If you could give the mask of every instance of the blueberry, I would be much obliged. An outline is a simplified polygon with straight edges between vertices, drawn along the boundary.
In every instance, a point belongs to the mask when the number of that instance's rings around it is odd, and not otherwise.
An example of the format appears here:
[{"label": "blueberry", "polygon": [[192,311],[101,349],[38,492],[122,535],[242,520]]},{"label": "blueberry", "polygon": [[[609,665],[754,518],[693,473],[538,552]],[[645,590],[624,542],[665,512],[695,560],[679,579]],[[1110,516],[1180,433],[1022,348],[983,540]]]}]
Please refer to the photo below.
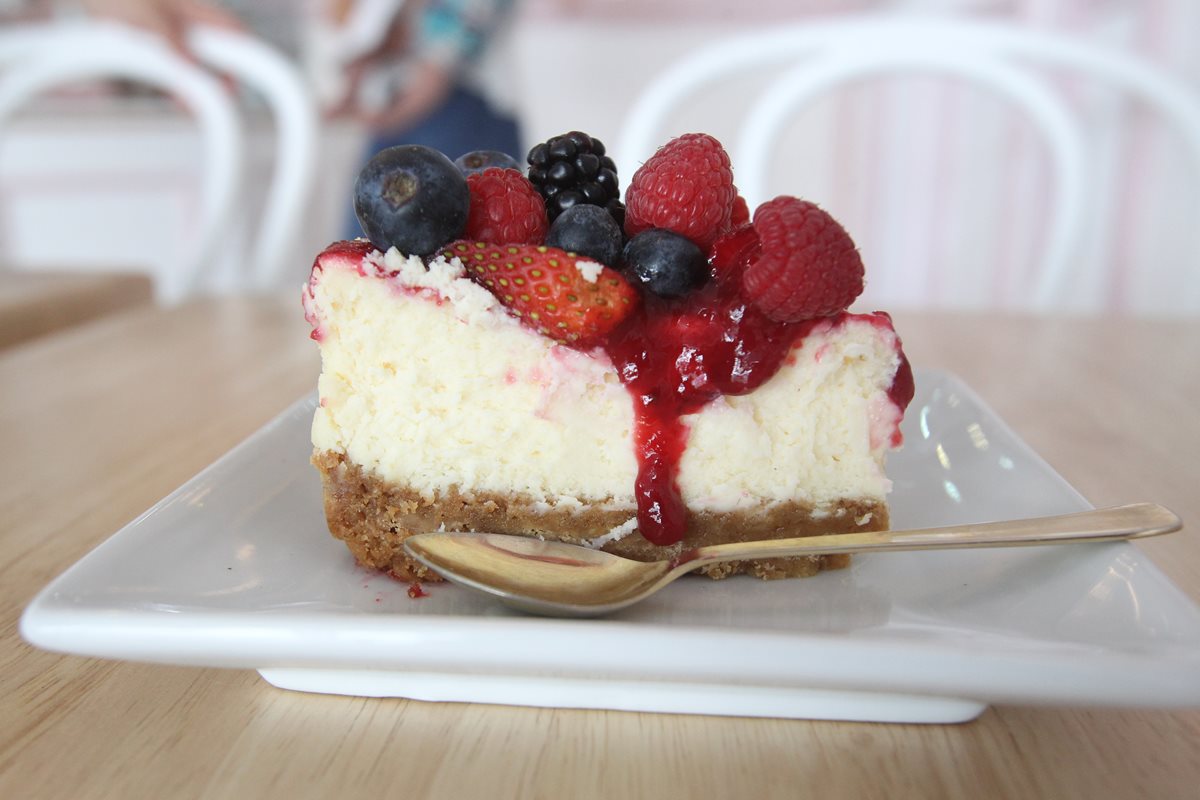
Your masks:
[{"label": "blueberry", "polygon": [[354,207],[363,231],[374,246],[384,251],[393,246],[406,255],[427,256],[461,235],[466,223],[469,206],[469,193],[465,177],[446,156],[433,149],[418,145],[403,145],[384,149],[371,158],[359,174],[354,188]]},{"label": "blueberry", "polygon": [[626,272],[630,274],[647,290],[661,297],[680,297],[702,285],[708,277],[707,262],[701,250],[689,240],[673,232],[661,229],[650,229],[635,236],[626,244],[623,253]]},{"label": "blueberry", "polygon": [[452,163],[465,175],[476,173],[492,167],[522,171],[522,166],[514,158],[503,152],[491,150],[477,150],[465,154],[461,156]]},{"label": "blueberry", "polygon": [[545,243],[550,246],[572,252],[609,266],[615,265],[620,254],[623,239],[621,229],[608,211],[596,205],[580,204],[569,208],[556,218],[549,228]]}]

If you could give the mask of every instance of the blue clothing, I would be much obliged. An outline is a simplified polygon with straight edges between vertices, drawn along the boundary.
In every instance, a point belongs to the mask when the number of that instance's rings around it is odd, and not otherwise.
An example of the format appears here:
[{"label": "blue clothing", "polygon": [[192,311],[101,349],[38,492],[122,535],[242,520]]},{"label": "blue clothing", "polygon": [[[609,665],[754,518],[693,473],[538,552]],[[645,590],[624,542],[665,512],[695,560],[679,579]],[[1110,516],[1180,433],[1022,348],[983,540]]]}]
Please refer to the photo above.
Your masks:
[{"label": "blue clothing", "polygon": [[418,34],[418,42],[415,47],[423,59],[440,61],[445,64],[462,65],[478,58],[497,27],[513,10],[514,0],[430,0],[416,15]]},{"label": "blue clothing", "polygon": [[505,152],[523,163],[525,154],[520,151],[520,138],[517,124],[514,118],[502,114],[493,109],[481,95],[460,86],[453,90],[441,106],[424,119],[405,130],[390,132],[376,137],[371,144],[371,155],[386,147],[402,144],[419,144],[439,150],[452,160],[468,152],[485,149]]}]

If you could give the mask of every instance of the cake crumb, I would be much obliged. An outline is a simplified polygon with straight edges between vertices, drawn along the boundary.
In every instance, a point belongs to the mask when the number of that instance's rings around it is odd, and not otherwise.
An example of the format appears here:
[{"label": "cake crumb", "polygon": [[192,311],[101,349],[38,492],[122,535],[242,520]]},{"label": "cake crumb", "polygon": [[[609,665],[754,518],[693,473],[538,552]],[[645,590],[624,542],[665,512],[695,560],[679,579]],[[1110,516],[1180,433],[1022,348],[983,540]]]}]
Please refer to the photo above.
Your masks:
[{"label": "cake crumb", "polygon": [[595,549],[600,549],[610,542],[619,540],[632,533],[637,530],[638,525],[636,517],[632,517],[624,523],[613,528],[607,533],[593,539],[582,542],[585,546]]},{"label": "cake crumb", "polygon": [[584,279],[590,283],[596,283],[603,268],[602,264],[592,261],[581,259],[576,262],[576,267]]}]

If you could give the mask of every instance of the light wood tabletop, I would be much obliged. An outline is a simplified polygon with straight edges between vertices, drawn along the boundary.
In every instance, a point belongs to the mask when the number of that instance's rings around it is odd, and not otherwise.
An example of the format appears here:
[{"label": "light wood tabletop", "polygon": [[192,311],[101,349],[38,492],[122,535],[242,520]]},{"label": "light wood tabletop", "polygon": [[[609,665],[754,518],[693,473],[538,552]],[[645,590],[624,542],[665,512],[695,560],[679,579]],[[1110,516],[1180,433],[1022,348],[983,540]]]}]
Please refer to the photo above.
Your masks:
[{"label": "light wood tabletop", "polygon": [[36,272],[5,272],[0,283],[0,349],[112,313],[151,303],[153,299],[153,282],[149,275],[125,272],[95,272],[40,271]]},{"label": "light wood tabletop", "polygon": [[[1200,711],[993,706],[974,722],[944,727],[538,709],[312,695],[273,689],[252,671],[147,665],[51,654],[27,646],[16,633],[20,611],[43,586],[115,531],[314,386],[319,362],[295,296],[198,302],[169,311],[147,306],[0,351],[0,607],[3,613],[0,677],[0,798],[189,798],[370,796],[527,798],[846,797],[1195,798],[1200,781]],[[1200,520],[1200,322],[897,313],[896,321],[914,365],[950,370],[965,379],[1011,426],[1094,504],[1158,501],[1188,520]],[[1200,542],[1194,528],[1139,545],[1193,601],[1200,601]]]}]

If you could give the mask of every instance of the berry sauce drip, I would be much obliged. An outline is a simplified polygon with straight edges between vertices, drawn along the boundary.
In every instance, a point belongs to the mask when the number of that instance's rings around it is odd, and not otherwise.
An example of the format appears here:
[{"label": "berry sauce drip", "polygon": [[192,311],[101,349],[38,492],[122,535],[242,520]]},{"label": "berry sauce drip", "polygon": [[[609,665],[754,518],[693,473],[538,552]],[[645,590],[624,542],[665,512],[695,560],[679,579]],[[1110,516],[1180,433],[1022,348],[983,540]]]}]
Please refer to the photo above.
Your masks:
[{"label": "berry sauce drip", "polygon": [[[905,410],[915,395],[915,383],[911,365],[902,349],[899,354],[900,362],[888,393],[889,399],[898,409]],[[893,445],[899,447],[898,432]]]},{"label": "berry sauce drip", "polygon": [[687,510],[677,484],[678,467],[687,442],[687,428],[680,416],[694,412],[719,395],[741,395],[753,391],[776,373],[797,341],[820,320],[788,324],[771,321],[743,298],[736,285],[713,283],[676,301],[647,295],[644,304],[609,337],[605,348],[624,384],[635,397],[635,443],[639,465],[635,489],[640,533],[652,543],[662,546],[680,542],[687,528]]},{"label": "berry sauce drip", "polygon": [[[712,279],[705,287],[679,298],[663,298],[647,292],[643,304],[610,335],[604,347],[624,384],[635,398],[635,443],[639,469],[635,485],[639,530],[653,545],[666,546],[681,541],[688,527],[688,512],[677,483],[679,465],[687,444],[688,429],[680,417],[695,412],[719,395],[747,395],[775,375],[798,342],[822,322],[837,324],[851,316],[847,312],[793,322],[774,321],[745,297],[739,278],[747,264],[758,255],[759,243],[750,226],[720,240],[713,248],[709,266]],[[898,370],[888,395],[902,412],[913,396],[912,370],[901,351]],[[862,317],[877,325],[891,327],[890,317],[882,313]],[[892,446],[900,445],[898,428],[893,435]]]}]

